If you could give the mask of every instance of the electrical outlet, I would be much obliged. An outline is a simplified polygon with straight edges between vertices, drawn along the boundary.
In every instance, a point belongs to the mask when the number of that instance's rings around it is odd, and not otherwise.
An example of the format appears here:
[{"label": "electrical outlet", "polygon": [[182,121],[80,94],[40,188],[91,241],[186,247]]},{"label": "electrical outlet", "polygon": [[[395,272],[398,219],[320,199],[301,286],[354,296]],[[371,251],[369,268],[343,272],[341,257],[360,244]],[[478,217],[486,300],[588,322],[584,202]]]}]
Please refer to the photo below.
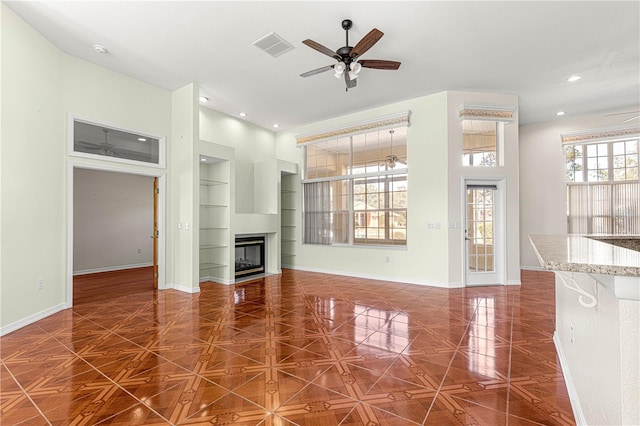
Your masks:
[{"label": "electrical outlet", "polygon": [[570,325],[570,338],[571,344],[574,344],[575,339],[574,326],[571,322]]},{"label": "electrical outlet", "polygon": [[142,254],[142,249],[138,248],[137,250],[137,254],[140,255]]},{"label": "electrical outlet", "polygon": [[391,259],[390,256],[385,256],[385,263],[390,263]]},{"label": "electrical outlet", "polygon": [[39,279],[37,283],[37,289],[39,290],[43,290],[44,288],[44,281],[43,279]]}]

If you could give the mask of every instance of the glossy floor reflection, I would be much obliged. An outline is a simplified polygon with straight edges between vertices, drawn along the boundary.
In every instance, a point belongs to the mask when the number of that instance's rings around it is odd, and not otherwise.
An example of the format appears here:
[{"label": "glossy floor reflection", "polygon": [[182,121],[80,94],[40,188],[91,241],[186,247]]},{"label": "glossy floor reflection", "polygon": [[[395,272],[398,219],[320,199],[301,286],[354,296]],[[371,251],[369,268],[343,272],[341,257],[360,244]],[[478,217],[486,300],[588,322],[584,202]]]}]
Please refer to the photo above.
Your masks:
[{"label": "glossy floor reflection", "polygon": [[132,424],[221,425],[466,425],[570,425],[574,420],[552,338],[554,327],[554,279],[551,273],[522,271],[523,286],[470,288],[453,290],[287,270],[280,276],[272,276],[234,286],[204,283],[199,294],[144,289],[121,296],[115,285],[101,291],[101,299],[87,296],[71,308],[0,338],[0,423],[9,425]]}]

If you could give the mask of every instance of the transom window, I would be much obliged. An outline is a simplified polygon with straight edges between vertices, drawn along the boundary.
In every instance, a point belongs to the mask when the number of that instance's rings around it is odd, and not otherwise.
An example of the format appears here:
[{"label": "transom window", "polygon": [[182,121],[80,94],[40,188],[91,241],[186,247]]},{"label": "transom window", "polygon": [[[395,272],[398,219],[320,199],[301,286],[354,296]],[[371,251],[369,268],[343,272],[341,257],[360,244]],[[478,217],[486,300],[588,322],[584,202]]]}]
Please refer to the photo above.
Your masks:
[{"label": "transom window", "polygon": [[304,242],[308,244],[355,244],[378,245],[406,245],[407,235],[407,127],[403,126],[381,129],[348,135],[305,145],[304,214]]},{"label": "transom window", "polygon": [[463,166],[480,167],[494,167],[499,166],[499,156],[500,142],[502,138],[504,122],[466,119],[461,121],[463,140]]},{"label": "transom window", "polygon": [[638,138],[621,140],[601,141],[594,143],[572,144],[565,145],[567,197],[568,233],[585,233],[624,234],[640,232],[640,189],[638,181]]}]

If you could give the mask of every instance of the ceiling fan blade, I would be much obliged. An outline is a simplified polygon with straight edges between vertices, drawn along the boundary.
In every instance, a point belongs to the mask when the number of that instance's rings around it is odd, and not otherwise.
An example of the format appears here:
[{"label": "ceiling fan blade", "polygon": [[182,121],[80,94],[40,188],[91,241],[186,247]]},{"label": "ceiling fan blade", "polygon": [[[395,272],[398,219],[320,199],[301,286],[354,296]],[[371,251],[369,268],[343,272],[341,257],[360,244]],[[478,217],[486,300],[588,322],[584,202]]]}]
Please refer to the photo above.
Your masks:
[{"label": "ceiling fan blade", "polygon": [[344,77],[347,89],[348,91],[348,89],[356,87],[357,83],[357,79],[350,79],[349,74],[346,70],[343,74],[344,74]]},{"label": "ceiling fan blade", "polygon": [[388,70],[396,70],[400,67],[401,63],[400,62],[385,60],[379,60],[371,59],[369,60],[359,60],[358,63],[360,63],[362,67],[368,68]]},{"label": "ceiling fan blade", "polygon": [[333,65],[328,65],[330,66],[327,66],[316,69],[300,74],[301,77],[307,77],[311,76],[328,71],[332,69],[333,69]]},{"label": "ceiling fan blade", "polygon": [[312,40],[308,39],[307,39],[302,42],[302,43],[326,55],[334,58],[338,60],[342,59],[341,58],[336,52]]},{"label": "ceiling fan blade", "polygon": [[625,112],[615,113],[610,114],[606,114],[605,117],[621,115],[631,114],[635,114],[640,113],[640,111],[629,111]]},{"label": "ceiling fan blade", "polygon": [[350,57],[353,58],[360,56],[370,49],[370,48],[385,34],[376,28],[374,28],[361,39],[353,48],[350,53]]},{"label": "ceiling fan blade", "polygon": [[76,144],[83,147],[92,148],[100,148],[101,143],[96,143],[84,141],[75,141],[75,145]]}]

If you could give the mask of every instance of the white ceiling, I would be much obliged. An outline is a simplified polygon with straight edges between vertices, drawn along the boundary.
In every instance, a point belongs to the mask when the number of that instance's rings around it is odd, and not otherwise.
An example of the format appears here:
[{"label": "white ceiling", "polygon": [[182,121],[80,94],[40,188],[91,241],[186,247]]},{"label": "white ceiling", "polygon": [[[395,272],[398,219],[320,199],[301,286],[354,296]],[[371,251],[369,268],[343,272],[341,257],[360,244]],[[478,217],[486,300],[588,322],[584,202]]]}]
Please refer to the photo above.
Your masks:
[{"label": "white ceiling", "polygon": [[[305,1],[239,1],[79,1],[8,1],[4,2],[64,52],[172,91],[194,81],[200,86],[201,94],[210,98],[206,106],[234,116],[243,111],[249,115],[244,119],[269,129],[276,122],[284,129],[406,99],[448,90],[479,91],[515,94],[520,97],[520,124],[559,120],[555,112],[562,110],[570,116],[639,110],[640,98],[640,1],[431,2]],[[345,35],[340,24],[347,17],[355,22],[349,36],[352,46],[375,26],[386,35],[361,58],[402,61],[399,71],[363,69],[358,79],[358,87],[345,93],[344,83],[329,72],[302,79],[298,74],[334,63],[332,59],[300,43],[307,37],[334,50],[344,45]],[[274,59],[251,43],[273,31],[292,43],[295,49]],[[106,47],[110,53],[99,55],[91,48],[96,42]],[[583,79],[570,84],[565,79],[576,73]],[[619,115],[621,120],[638,114]]]}]

